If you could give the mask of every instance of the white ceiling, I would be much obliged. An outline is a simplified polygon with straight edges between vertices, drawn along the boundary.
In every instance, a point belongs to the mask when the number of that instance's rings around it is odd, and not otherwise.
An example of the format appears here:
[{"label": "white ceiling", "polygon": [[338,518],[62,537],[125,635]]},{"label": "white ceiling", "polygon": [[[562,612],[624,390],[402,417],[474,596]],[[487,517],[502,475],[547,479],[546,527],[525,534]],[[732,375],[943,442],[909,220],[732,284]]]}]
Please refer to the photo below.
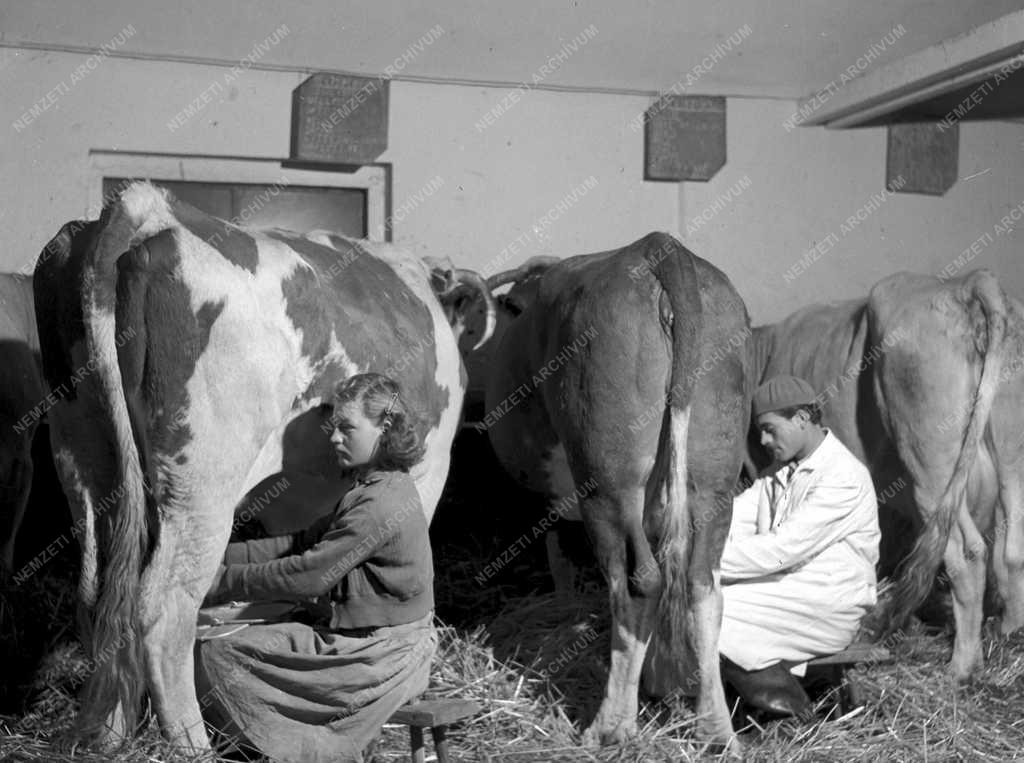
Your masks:
[{"label": "white ceiling", "polygon": [[0,44],[47,48],[100,47],[130,23],[137,31],[118,51],[161,57],[166,56],[238,61],[284,23],[290,34],[259,58],[259,65],[313,70],[322,69],[377,74],[430,29],[440,25],[444,32],[404,67],[402,74],[418,78],[501,83],[530,82],[551,56],[593,24],[597,34],[543,81],[545,85],[652,92],[671,88],[733,33],[748,25],[751,34],[684,92],[793,98],[805,97],[833,80],[900,24],[906,32],[874,60],[872,67],[892,61],[1024,7],[1024,0],[893,0],[851,1],[743,0],[725,3],[661,0],[560,0],[556,2],[453,0],[413,3],[408,0],[277,0],[187,0],[157,3],[152,0],[33,0],[0,0]]}]

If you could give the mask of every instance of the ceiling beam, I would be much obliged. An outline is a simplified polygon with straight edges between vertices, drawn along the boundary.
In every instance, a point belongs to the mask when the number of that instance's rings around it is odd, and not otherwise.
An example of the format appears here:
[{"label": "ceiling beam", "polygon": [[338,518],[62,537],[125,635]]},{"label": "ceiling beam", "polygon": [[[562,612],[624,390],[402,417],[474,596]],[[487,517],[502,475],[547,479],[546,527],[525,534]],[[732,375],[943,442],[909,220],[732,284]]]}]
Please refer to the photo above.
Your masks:
[{"label": "ceiling beam", "polygon": [[804,125],[822,125],[833,128],[855,127],[914,104],[960,88],[984,81],[1000,72],[1024,66],[1024,9],[1007,15],[937,44],[875,69],[828,94],[824,91],[800,102],[800,110],[808,115],[800,121]]}]

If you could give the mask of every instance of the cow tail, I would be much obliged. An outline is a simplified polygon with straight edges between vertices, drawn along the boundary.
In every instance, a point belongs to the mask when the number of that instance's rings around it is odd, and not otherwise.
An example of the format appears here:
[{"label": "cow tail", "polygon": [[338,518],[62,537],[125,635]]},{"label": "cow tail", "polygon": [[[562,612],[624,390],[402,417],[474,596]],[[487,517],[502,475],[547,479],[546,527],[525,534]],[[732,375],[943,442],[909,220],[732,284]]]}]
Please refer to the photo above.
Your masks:
[{"label": "cow tail", "polygon": [[689,561],[690,529],[688,498],[687,444],[691,404],[695,382],[692,372],[699,360],[699,340],[702,328],[701,299],[693,256],[674,237],[661,233],[652,233],[646,239],[645,258],[668,298],[672,313],[671,330],[672,354],[671,371],[665,418],[668,428],[663,428],[659,446],[664,449],[657,460],[667,465],[664,488],[665,504],[657,534],[656,556],[663,583],[658,608],[658,620],[661,630],[659,641],[674,655],[686,642],[686,614],[689,600],[687,570]]},{"label": "cow tail", "polygon": [[[110,507],[94,522],[99,560],[99,593],[93,612],[86,683],[82,693],[78,730],[82,736],[108,736],[107,720],[118,717],[116,731],[134,731],[145,687],[145,677],[140,626],[137,615],[141,575],[148,547],[145,483],[120,371],[117,352],[116,297],[119,258],[166,223],[170,213],[163,193],[148,183],[131,185],[119,199],[104,209],[94,247],[90,250],[83,268],[82,308],[88,356],[95,365],[94,373],[100,404],[111,427],[115,466],[109,494],[99,498]],[[122,334],[130,336],[133,327],[122,326]]]},{"label": "cow tail", "polygon": [[959,506],[964,502],[968,478],[986,429],[999,381],[1006,322],[1006,308],[1002,291],[991,272],[974,271],[962,285],[964,302],[968,307],[968,319],[973,320],[971,305],[976,303],[984,318],[985,340],[975,339],[984,358],[970,415],[954,470],[931,521],[927,523],[907,557],[901,562],[894,575],[895,583],[886,612],[883,634],[890,634],[902,625],[926,598],[935,580]]}]

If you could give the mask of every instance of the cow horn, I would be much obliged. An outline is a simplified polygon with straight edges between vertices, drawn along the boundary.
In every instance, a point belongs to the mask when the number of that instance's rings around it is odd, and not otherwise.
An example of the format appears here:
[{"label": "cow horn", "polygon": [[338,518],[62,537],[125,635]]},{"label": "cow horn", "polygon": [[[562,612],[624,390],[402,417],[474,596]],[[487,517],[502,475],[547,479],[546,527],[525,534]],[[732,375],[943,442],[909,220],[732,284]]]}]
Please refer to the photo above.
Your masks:
[{"label": "cow horn", "polygon": [[485,328],[482,336],[473,348],[474,352],[488,341],[493,334],[496,324],[496,304],[487,281],[479,274],[472,270],[455,268],[452,274],[453,279],[459,283],[479,291],[485,302],[486,308],[486,315]]},{"label": "cow horn", "polygon": [[527,277],[538,271],[544,270],[560,261],[558,257],[540,255],[531,258],[517,268],[498,273],[487,279],[488,289],[493,290],[507,283],[514,283]]}]

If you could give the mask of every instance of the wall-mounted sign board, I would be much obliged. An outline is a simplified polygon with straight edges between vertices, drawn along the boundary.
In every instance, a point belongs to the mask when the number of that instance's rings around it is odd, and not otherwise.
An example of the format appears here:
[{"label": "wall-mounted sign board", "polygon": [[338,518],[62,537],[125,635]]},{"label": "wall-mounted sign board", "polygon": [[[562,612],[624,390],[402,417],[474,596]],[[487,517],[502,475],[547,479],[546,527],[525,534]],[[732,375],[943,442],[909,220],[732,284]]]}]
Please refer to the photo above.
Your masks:
[{"label": "wall-mounted sign board", "polygon": [[372,78],[322,73],[318,73],[311,76],[293,91],[292,116],[291,159],[296,161],[354,165],[373,163],[387,148],[389,90],[390,81],[382,78]]},{"label": "wall-mounted sign board", "polygon": [[726,162],[726,98],[718,96],[664,95],[645,112],[645,179],[669,181],[706,181],[712,178]]},{"label": "wall-mounted sign board", "polygon": [[886,172],[886,188],[894,192],[942,195],[954,185],[958,176],[959,124],[948,125],[942,124],[907,123],[888,125]]}]

